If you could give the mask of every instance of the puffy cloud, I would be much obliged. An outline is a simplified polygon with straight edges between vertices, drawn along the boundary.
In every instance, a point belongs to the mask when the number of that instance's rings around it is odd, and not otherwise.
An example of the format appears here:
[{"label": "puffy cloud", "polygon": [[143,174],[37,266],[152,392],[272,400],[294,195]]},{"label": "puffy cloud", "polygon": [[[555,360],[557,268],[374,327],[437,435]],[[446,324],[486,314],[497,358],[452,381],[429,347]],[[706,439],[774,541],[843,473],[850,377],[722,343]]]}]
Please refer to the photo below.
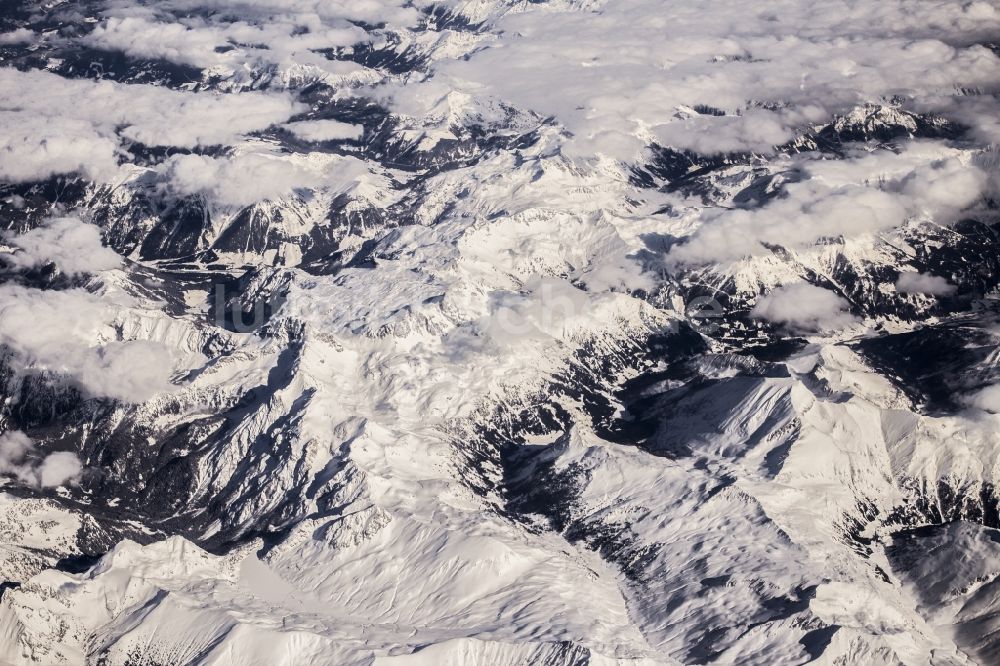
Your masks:
[{"label": "puffy cloud", "polygon": [[[955,87],[993,89],[997,82],[998,58],[986,48],[972,44],[977,36],[987,42],[1000,26],[997,14],[984,12],[979,3],[928,2],[917,5],[900,0],[862,3],[816,0],[795,3],[750,5],[736,0],[707,0],[696,5],[633,0],[591,3],[548,3],[545,7],[507,14],[493,26],[497,36],[469,57],[441,63],[426,84],[425,101],[431,106],[443,88],[490,95],[556,120],[572,134],[563,154],[586,155],[597,153],[627,161],[638,158],[641,147],[657,139],[677,147],[711,152],[765,149],[822,118],[846,112],[858,104],[902,95],[914,99],[914,104],[941,103]],[[726,116],[687,117],[677,109],[706,104],[728,112]],[[420,87],[409,82],[396,85],[411,109]],[[762,106],[775,111],[749,111]]]},{"label": "puffy cloud", "polygon": [[170,391],[169,374],[174,362],[170,352],[163,344],[142,340],[122,342],[110,342],[79,350],[77,356],[72,362],[63,364],[73,379],[87,394],[97,397],[109,397],[125,402],[143,402],[157,393]]},{"label": "puffy cloud", "polygon": [[730,261],[767,252],[767,244],[796,248],[808,246],[823,237],[854,236],[888,229],[903,224],[908,214],[905,203],[892,194],[868,187],[853,185],[829,187],[816,179],[786,186],[787,196],[776,200],[764,208],[752,210],[718,210],[706,213],[703,225],[683,244],[671,249],[667,258],[670,266]]},{"label": "puffy cloud", "polygon": [[512,347],[530,339],[561,338],[595,323],[595,302],[593,296],[562,279],[538,276],[527,281],[521,293],[501,291],[492,295],[491,314],[480,323],[482,330],[495,342],[503,347]]},{"label": "puffy cloud", "polygon": [[116,168],[115,154],[121,140],[134,141],[153,146],[193,147],[234,143],[246,134],[284,121],[302,108],[283,95],[251,92],[227,95],[176,91],[150,85],[127,85],[106,81],[70,80],[48,72],[0,68],[0,124],[5,128],[0,141],[0,179],[17,182],[36,180],[64,173],[80,173],[91,179],[98,180],[110,177]]},{"label": "puffy cloud", "polygon": [[169,0],[160,4],[163,9],[178,12],[197,10],[212,10],[233,12],[240,16],[258,21],[278,18],[297,17],[307,18],[313,16],[327,22],[334,21],[363,22],[372,25],[385,24],[395,28],[415,26],[419,22],[420,14],[407,0]]},{"label": "puffy cloud", "polygon": [[117,253],[103,245],[100,231],[96,226],[85,223],[75,216],[51,219],[41,226],[19,235],[8,235],[5,240],[15,248],[14,253],[1,258],[19,268],[31,268],[53,263],[63,272],[71,276],[119,268],[123,260]]},{"label": "puffy cloud", "polygon": [[757,209],[718,209],[707,211],[701,216],[700,225],[683,243],[671,249],[666,262],[671,267],[732,261],[769,252],[767,246],[772,245],[795,249],[805,248],[824,238],[841,237],[849,238],[885,231],[901,225],[911,217],[928,216],[940,223],[951,223],[957,213],[980,199],[988,184],[988,178],[983,171],[952,156],[953,151],[917,142],[900,154],[866,154],[843,160],[817,160],[799,162],[801,181],[785,185],[782,196]]},{"label": "puffy cloud", "polygon": [[12,45],[33,43],[37,36],[32,30],[25,28],[19,28],[10,32],[0,33],[0,45]]},{"label": "puffy cloud", "polygon": [[44,291],[6,284],[0,286],[0,343],[12,351],[14,369],[21,372],[46,372],[62,376],[88,396],[112,398],[127,402],[140,402],[172,388],[169,379],[173,361],[169,350],[161,344],[145,341],[116,341],[116,306],[84,290]]},{"label": "puffy cloud", "polygon": [[160,168],[171,192],[183,195],[200,194],[217,204],[225,206],[243,206],[262,201],[283,198],[299,188],[344,187],[368,170],[361,161],[351,158],[322,156],[316,161],[297,160],[270,154],[249,153],[223,158],[213,158],[196,155],[174,156]]},{"label": "puffy cloud", "polygon": [[0,434],[0,474],[11,475],[26,483],[33,483],[33,470],[30,464],[26,464],[26,457],[33,447],[33,442],[22,431],[9,431]]},{"label": "puffy cloud", "polygon": [[751,316],[805,332],[833,332],[855,323],[857,319],[848,312],[849,304],[842,298],[830,291],[807,283],[796,283],[775,289],[758,300],[751,312]]},{"label": "puffy cloud", "polygon": [[208,67],[233,58],[225,53],[220,53],[215,49],[228,46],[229,40],[224,30],[214,27],[192,27],[179,23],[167,23],[152,21],[142,17],[112,17],[94,29],[82,42],[102,49],[121,51],[132,56],[160,59],[202,67]]},{"label": "puffy cloud", "polygon": [[996,114],[996,102],[992,95],[971,95],[967,96],[949,96],[925,101],[918,106],[923,110],[951,118],[970,128],[970,136],[985,144],[995,146],[1000,144],[1000,115]]},{"label": "puffy cloud", "polygon": [[40,487],[54,487],[61,486],[78,479],[82,473],[83,467],[79,458],[74,452],[57,452],[47,455],[37,470]]},{"label": "puffy cloud", "polygon": [[311,121],[299,121],[285,124],[281,126],[302,140],[317,142],[321,141],[354,140],[360,139],[363,134],[363,127],[359,125],[354,125],[333,120],[315,120]]},{"label": "puffy cloud", "polygon": [[[295,65],[307,65],[334,72],[344,65],[333,62],[314,50],[350,46],[369,38],[365,30],[342,19],[334,20],[334,26],[315,14],[264,15],[257,17],[258,24],[241,21],[217,20],[212,16],[197,17],[186,15],[177,17],[167,14],[157,16],[135,15],[133,7],[112,9],[118,16],[110,16],[83,39],[84,43],[103,49],[120,51],[134,57],[155,58],[204,68],[225,66],[234,72],[243,66],[254,67],[270,63],[286,69]],[[252,12],[244,18],[254,19]]]},{"label": "puffy cloud", "polygon": [[987,411],[995,413],[1000,413],[1000,384],[996,384],[982,389],[967,398],[967,403],[974,407]]},{"label": "puffy cloud", "polygon": [[19,183],[41,180],[60,174],[78,173],[92,180],[100,180],[111,176],[117,168],[116,154],[118,141],[100,131],[90,122],[65,117],[56,121],[33,112],[0,112],[0,117],[4,130],[0,137],[0,181]]},{"label": "puffy cloud", "polygon": [[785,143],[794,138],[794,133],[785,118],[778,112],[760,109],[750,109],[744,113],[734,116],[697,115],[675,122],[657,126],[654,131],[656,143],[707,155],[730,152],[751,152],[770,153],[774,147]]},{"label": "puffy cloud", "polygon": [[652,276],[645,272],[637,262],[626,256],[612,257],[601,257],[580,277],[580,281],[585,284],[588,290],[593,292],[649,290],[655,288],[656,283]]},{"label": "puffy cloud", "polygon": [[137,6],[133,3],[113,1],[105,4],[102,13],[104,20],[81,41],[96,48],[119,51],[134,57],[155,58],[202,68],[239,77],[250,70],[276,66],[280,72],[306,67],[333,75],[359,75],[366,70],[362,65],[328,59],[321,50],[348,47],[372,39],[364,25],[399,29],[417,26],[421,13],[408,2],[374,1],[333,2],[236,0],[171,0],[150,6]]},{"label": "puffy cloud", "polygon": [[939,296],[952,294],[957,290],[956,286],[949,283],[945,278],[927,273],[907,272],[901,273],[894,286],[899,292],[910,294],[923,294]]},{"label": "puffy cloud", "polygon": [[916,168],[900,182],[900,191],[911,199],[928,214],[934,216],[956,212],[972,205],[982,196],[988,182],[988,175],[974,166],[964,164],[956,159],[942,159]]},{"label": "puffy cloud", "polygon": [[62,486],[76,481],[82,473],[83,467],[77,455],[71,452],[54,452],[39,461],[28,456],[33,453],[34,444],[30,438],[21,431],[8,431],[0,434],[0,474],[13,476],[19,479],[22,483],[43,488]]}]

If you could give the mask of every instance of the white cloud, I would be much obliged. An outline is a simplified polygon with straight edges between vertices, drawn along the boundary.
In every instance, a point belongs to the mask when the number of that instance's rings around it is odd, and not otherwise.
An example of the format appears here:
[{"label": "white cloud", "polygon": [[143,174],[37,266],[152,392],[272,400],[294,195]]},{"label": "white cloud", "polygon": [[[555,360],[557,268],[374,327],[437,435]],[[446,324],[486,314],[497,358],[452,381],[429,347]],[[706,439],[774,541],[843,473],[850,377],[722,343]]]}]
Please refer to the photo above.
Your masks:
[{"label": "white cloud", "polygon": [[33,42],[37,36],[32,30],[25,28],[19,28],[10,32],[0,33],[0,45],[10,45],[27,44]]},{"label": "white cloud", "polygon": [[169,349],[157,342],[136,340],[123,342],[110,342],[79,350],[77,357],[69,366],[70,375],[87,394],[97,397],[109,397],[125,402],[143,402],[158,393],[170,391],[169,374],[174,362]]},{"label": "white cloud", "polygon": [[971,396],[967,398],[967,402],[974,407],[987,411],[995,413],[1000,413],[1000,384],[996,384],[982,389]]},{"label": "white cloud", "polygon": [[974,166],[965,164],[956,159],[942,159],[917,167],[900,182],[900,191],[930,215],[935,216],[957,212],[970,206],[980,199],[987,185],[988,175]]},{"label": "white cloud", "polygon": [[299,121],[285,124],[282,127],[301,139],[308,141],[358,140],[363,134],[363,127],[359,125],[354,125],[333,120],[313,120],[311,121]]},{"label": "white cloud", "polygon": [[324,187],[343,188],[368,171],[363,163],[353,158],[319,155],[316,160],[292,159],[276,155],[257,153],[248,153],[222,158],[214,158],[196,155],[173,156],[160,169],[170,191],[181,195],[200,194],[221,206],[243,206],[262,201],[278,199],[289,195],[297,188],[316,189]]},{"label": "white cloud", "polygon": [[723,116],[699,115],[657,126],[654,130],[656,142],[661,145],[690,150],[699,154],[709,155],[728,152],[748,152],[771,153],[774,147],[790,141],[795,135],[785,117],[781,113],[760,109],[751,109],[737,116]]},{"label": "white cloud", "polygon": [[53,263],[63,272],[71,276],[108,270],[120,267],[123,260],[117,253],[103,245],[99,227],[85,223],[76,217],[53,218],[41,226],[19,235],[7,235],[5,240],[17,250],[4,258],[18,268],[31,268]]},{"label": "white cloud", "polygon": [[910,294],[923,294],[939,296],[952,294],[957,290],[956,286],[949,283],[945,278],[927,273],[909,272],[903,272],[894,285],[899,292]]},{"label": "white cloud", "polygon": [[284,121],[302,108],[285,95],[254,92],[231,94],[177,91],[151,85],[68,79],[43,71],[22,72],[12,69],[0,69],[0,109],[18,110],[50,119],[85,121],[105,131],[123,127],[122,136],[153,146],[172,146],[192,148],[198,146],[230,144],[246,134]]},{"label": "white cloud", "polygon": [[88,396],[113,398],[126,402],[143,402],[158,393],[172,390],[169,381],[173,360],[169,350],[161,344],[147,341],[118,341],[116,328],[117,310],[115,306],[84,290],[44,291],[6,284],[0,286],[0,344],[9,348],[13,354],[13,368],[20,372],[46,372],[62,376]]},{"label": "white cloud", "polygon": [[419,22],[420,13],[405,0],[168,0],[160,4],[162,8],[175,12],[203,9],[222,11],[226,10],[246,19],[258,21],[291,17],[316,17],[325,22],[338,21],[359,21],[374,25],[383,23],[396,28],[415,26]]},{"label": "white cloud", "polygon": [[89,122],[71,118],[54,119],[33,112],[9,111],[0,110],[0,121],[4,130],[0,135],[0,181],[19,183],[45,179],[54,175],[75,173],[82,174],[93,181],[110,177],[117,168],[116,152],[118,141]]},{"label": "white cloud", "polygon": [[9,431],[0,434],[0,474],[14,476],[25,483],[34,483],[34,476],[32,466],[26,462],[27,455],[33,448],[33,442],[21,431]]},{"label": "white cloud", "polygon": [[179,23],[166,23],[148,20],[142,17],[112,17],[97,27],[82,41],[86,44],[108,50],[117,50],[133,56],[160,59],[201,67],[207,67],[232,59],[232,55],[217,52],[215,48],[228,46],[228,38],[224,30],[212,26],[192,27]]},{"label": "white cloud", "polygon": [[954,150],[916,142],[900,153],[863,154],[841,160],[804,160],[798,165],[803,181],[785,185],[782,196],[757,209],[717,209],[704,212],[695,231],[668,253],[667,264],[671,267],[733,261],[768,252],[767,244],[796,249],[806,248],[822,238],[841,237],[850,238],[885,231],[901,225],[913,216],[928,216],[940,223],[952,223],[958,212],[980,199],[989,182],[985,173],[974,165],[964,163],[954,157]]},{"label": "white cloud", "polygon": [[595,310],[593,296],[562,279],[538,276],[527,281],[521,293],[501,291],[492,294],[491,313],[479,323],[483,331],[494,341],[504,347],[512,347],[531,339],[558,338],[593,324]]},{"label": "white cloud", "polygon": [[30,438],[21,431],[8,431],[0,434],[0,474],[14,476],[23,483],[37,487],[47,488],[60,486],[77,481],[82,473],[83,467],[77,455],[71,452],[56,452],[50,454],[40,461],[29,456],[34,450],[34,444]]},{"label": "white cloud", "polygon": [[235,143],[246,134],[284,121],[302,108],[285,95],[252,92],[227,95],[176,91],[150,85],[128,85],[105,81],[75,80],[42,71],[23,72],[9,68],[0,68],[0,126],[5,127],[0,142],[0,179],[17,182],[43,179],[55,174],[80,173],[94,180],[108,179],[116,169],[116,151],[122,139],[152,146],[192,147]]},{"label": "white cloud", "polygon": [[650,290],[656,287],[656,282],[651,275],[643,271],[642,267],[637,262],[626,256],[608,256],[598,258],[588,270],[580,276],[580,281],[585,284],[588,290],[592,292]]},{"label": "white cloud", "polygon": [[[1000,28],[998,13],[985,11],[982,3],[911,3],[900,0],[852,4],[848,12],[842,4],[813,0],[781,5],[736,3],[731,0],[707,0],[696,4],[621,0],[614,2],[556,3],[508,14],[493,26],[495,37],[468,58],[438,63],[434,77],[421,86],[410,82],[395,86],[410,110],[417,110],[414,101],[422,97],[429,109],[445,88],[495,97],[551,117],[572,133],[563,154],[587,156],[597,153],[628,161],[638,159],[641,148],[657,138],[676,147],[714,152],[766,148],[819,119],[846,112],[861,103],[905,95],[916,103],[941,103],[957,87],[993,89],[997,79],[998,57],[982,46],[952,46],[972,43],[976,34],[985,41]],[[728,116],[677,117],[678,109],[703,104],[726,110]],[[775,111],[749,111],[762,104]]]},{"label": "white cloud", "polygon": [[759,299],[750,314],[754,317],[789,327],[794,330],[806,332],[833,332],[855,323],[857,319],[849,313],[849,304],[842,298],[830,291],[807,283],[797,283],[777,288]]},{"label": "white cloud", "polygon": [[79,457],[73,452],[56,452],[48,455],[37,469],[40,487],[59,487],[78,479],[82,473],[83,467]]},{"label": "white cloud", "polygon": [[816,179],[786,186],[787,196],[776,200],[761,209],[749,210],[717,210],[706,213],[701,227],[681,245],[674,247],[667,256],[670,266],[731,261],[768,252],[765,244],[794,248],[806,247],[822,237],[854,236],[888,229],[902,224],[908,218],[905,203],[892,194],[873,188],[856,185],[831,187]]},{"label": "white cloud", "polygon": [[368,39],[367,31],[342,19],[324,19],[315,14],[255,15],[253,11],[241,15],[241,21],[220,20],[207,13],[202,17],[187,15],[177,17],[169,14],[151,15],[147,12],[136,13],[133,7],[112,9],[116,15],[110,16],[84,39],[84,43],[103,49],[120,51],[134,57],[155,58],[205,68],[227,68],[233,74],[245,67],[261,67],[271,63],[283,70],[298,65],[307,65],[334,73],[343,68],[343,64],[333,62],[314,50],[350,46]]}]

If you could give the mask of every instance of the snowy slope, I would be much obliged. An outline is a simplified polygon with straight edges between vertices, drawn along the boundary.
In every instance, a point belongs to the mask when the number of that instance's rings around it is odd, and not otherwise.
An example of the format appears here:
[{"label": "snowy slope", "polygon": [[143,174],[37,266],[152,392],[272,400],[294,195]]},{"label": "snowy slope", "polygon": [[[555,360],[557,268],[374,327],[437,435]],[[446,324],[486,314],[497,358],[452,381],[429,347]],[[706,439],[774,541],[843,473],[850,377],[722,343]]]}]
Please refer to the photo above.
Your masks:
[{"label": "snowy slope", "polygon": [[0,475],[0,663],[144,666],[172,664],[989,664],[995,659],[1000,407],[996,99],[998,10],[989,2],[737,2],[473,1],[174,0],[136,3],[17,2],[0,16]]}]

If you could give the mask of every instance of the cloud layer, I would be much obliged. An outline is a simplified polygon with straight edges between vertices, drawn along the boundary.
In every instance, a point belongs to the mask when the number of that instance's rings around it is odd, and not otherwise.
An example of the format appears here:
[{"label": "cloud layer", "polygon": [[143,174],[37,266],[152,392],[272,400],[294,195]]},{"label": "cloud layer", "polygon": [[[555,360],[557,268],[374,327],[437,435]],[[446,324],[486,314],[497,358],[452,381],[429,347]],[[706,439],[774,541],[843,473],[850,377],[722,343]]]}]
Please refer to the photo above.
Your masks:
[{"label": "cloud layer", "polygon": [[895,284],[896,289],[902,293],[941,296],[949,295],[957,291],[957,287],[948,282],[945,278],[927,273],[905,272],[900,275]]},{"label": "cloud layer", "polygon": [[0,123],[6,128],[0,140],[0,179],[12,182],[41,180],[56,174],[79,173],[93,180],[110,179],[117,168],[117,154],[124,143],[136,142],[149,146],[195,147],[234,144],[246,134],[285,121],[300,109],[287,95],[250,92],[230,95],[176,91],[150,85],[127,85],[104,81],[70,80],[51,73],[34,70],[26,72],[0,67]]},{"label": "cloud layer", "polygon": [[34,442],[21,431],[8,431],[0,433],[0,475],[9,475],[28,485],[43,488],[55,487],[73,483],[78,480],[84,468],[77,455],[71,452],[54,452],[40,459],[34,455]]},{"label": "cloud layer", "polygon": [[759,299],[750,313],[752,317],[761,319],[787,327],[795,331],[808,332],[836,332],[858,321],[849,311],[849,304],[842,298],[830,291],[807,283],[796,283],[775,289]]},{"label": "cloud layer", "polygon": [[73,276],[113,269],[121,266],[123,260],[117,253],[103,245],[99,227],[82,222],[78,217],[63,217],[51,219],[39,227],[18,235],[6,235],[5,240],[15,249],[11,255],[0,255],[0,261],[5,261],[19,268],[33,268],[53,263],[65,274]]},{"label": "cloud layer", "polygon": [[753,209],[715,209],[700,213],[700,227],[667,255],[667,263],[673,267],[732,261],[769,252],[769,245],[797,249],[805,248],[824,238],[849,238],[882,232],[900,226],[910,219],[929,218],[941,223],[949,223],[964,209],[972,205],[985,194],[989,176],[976,166],[958,159],[957,151],[931,144],[916,143],[901,152],[864,153],[838,161],[804,160],[799,164],[800,181],[785,185],[780,196],[762,207]]},{"label": "cloud layer", "polygon": [[273,200],[289,196],[296,190],[314,190],[321,189],[344,190],[369,171],[360,160],[318,154],[314,160],[294,159],[276,154],[260,153],[242,153],[230,157],[214,158],[196,155],[174,156],[161,165],[160,172],[169,191],[176,195],[201,195],[217,206],[240,207],[267,200]]},{"label": "cloud layer", "polygon": [[[904,96],[927,108],[961,107],[966,102],[953,96],[956,88],[992,87],[998,82],[998,59],[989,49],[970,43],[979,34],[986,42],[1000,26],[1000,14],[990,3],[818,1],[748,4],[734,0],[713,0],[692,4],[624,0],[588,3],[588,11],[562,3],[543,10],[508,14],[495,28],[503,34],[469,58],[441,64],[423,92],[409,84],[400,93],[411,110],[420,99],[429,104],[450,89],[491,94],[559,121],[574,135],[565,152],[585,158],[596,153],[631,162],[652,141],[701,152],[766,151],[810,124],[848,111],[859,103]],[[678,115],[678,108],[708,105],[727,112],[723,117]]]},{"label": "cloud layer", "polygon": [[966,401],[974,407],[994,413],[1000,413],[1000,384],[988,386],[973,394]]},{"label": "cloud layer", "polygon": [[158,393],[171,390],[170,375],[173,365],[172,355],[163,344],[144,341],[118,341],[115,325],[119,307],[85,290],[46,291],[5,284],[0,286],[0,344],[12,351],[14,370],[22,372],[44,372],[65,379],[87,396],[112,398],[127,402],[142,402]]}]

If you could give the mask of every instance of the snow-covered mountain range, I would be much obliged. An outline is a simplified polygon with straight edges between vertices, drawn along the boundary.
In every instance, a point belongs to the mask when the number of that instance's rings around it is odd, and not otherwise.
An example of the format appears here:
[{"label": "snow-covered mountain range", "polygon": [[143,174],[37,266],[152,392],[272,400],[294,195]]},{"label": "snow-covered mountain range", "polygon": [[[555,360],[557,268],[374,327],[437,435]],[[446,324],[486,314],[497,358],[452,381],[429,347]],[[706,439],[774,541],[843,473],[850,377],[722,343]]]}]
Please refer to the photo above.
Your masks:
[{"label": "snow-covered mountain range", "polygon": [[717,664],[988,665],[1000,662],[1000,47],[1000,7],[988,0],[774,0],[753,4],[729,0],[20,0],[0,6],[0,664],[132,666]]}]

